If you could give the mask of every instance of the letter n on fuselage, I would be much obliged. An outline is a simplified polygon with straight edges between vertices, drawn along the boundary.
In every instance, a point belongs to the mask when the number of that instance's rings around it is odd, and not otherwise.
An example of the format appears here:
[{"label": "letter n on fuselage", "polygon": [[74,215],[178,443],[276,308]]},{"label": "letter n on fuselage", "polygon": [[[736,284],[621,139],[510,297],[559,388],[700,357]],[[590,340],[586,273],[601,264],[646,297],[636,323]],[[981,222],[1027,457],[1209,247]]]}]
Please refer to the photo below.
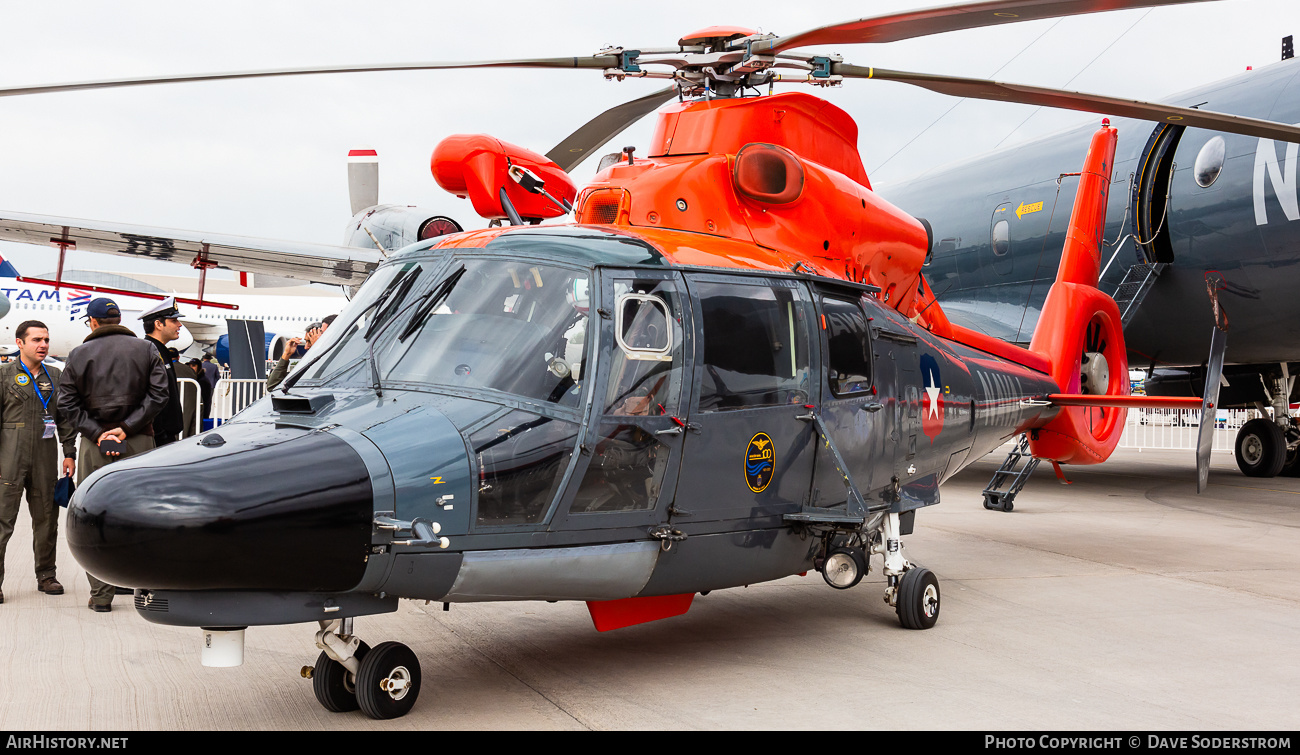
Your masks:
[{"label": "letter n on fuselage", "polygon": [[1265,226],[1268,222],[1265,199],[1265,177],[1272,183],[1274,193],[1288,221],[1300,219],[1300,207],[1298,207],[1298,188],[1296,180],[1297,157],[1300,152],[1300,144],[1287,143],[1284,161],[1280,166],[1274,140],[1260,138],[1258,145],[1254,169],[1253,193],[1256,224]]}]

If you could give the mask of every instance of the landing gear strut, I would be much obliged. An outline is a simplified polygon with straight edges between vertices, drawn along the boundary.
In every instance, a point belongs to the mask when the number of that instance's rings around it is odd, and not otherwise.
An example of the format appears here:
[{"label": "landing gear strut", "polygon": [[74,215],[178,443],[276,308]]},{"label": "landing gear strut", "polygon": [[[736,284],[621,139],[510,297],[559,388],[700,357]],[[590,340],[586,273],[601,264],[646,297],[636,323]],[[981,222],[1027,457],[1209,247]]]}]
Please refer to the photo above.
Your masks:
[{"label": "landing gear strut", "polygon": [[[1264,380],[1267,397],[1272,408],[1273,418],[1262,417],[1249,421],[1239,430],[1235,444],[1235,455],[1239,467],[1246,476],[1268,478],[1283,474],[1289,476],[1300,476],[1300,429],[1289,413],[1289,398],[1294,381],[1286,364],[1282,362],[1279,372],[1269,380]],[[1262,415],[1266,409],[1263,403],[1256,403]]]},{"label": "landing gear strut", "polygon": [[407,646],[396,642],[384,642],[372,649],[353,634],[353,619],[346,619],[320,622],[321,629],[316,633],[316,644],[322,651],[313,667],[303,667],[303,676],[312,680],[314,694],[323,707],[332,712],[346,712],[360,709],[373,719],[389,719],[403,716],[411,710],[418,696],[421,680],[420,666],[416,656]]},{"label": "landing gear strut", "polygon": [[928,629],[934,626],[938,619],[940,603],[940,595],[937,577],[927,569],[908,562],[902,555],[899,514],[891,513],[885,515],[882,525],[882,537],[876,548],[883,556],[885,562],[883,572],[889,581],[884,596],[885,602],[894,607],[903,627],[910,629]]},{"label": "landing gear strut", "polygon": [[823,539],[822,555],[814,561],[816,567],[831,588],[848,589],[859,584],[863,576],[870,572],[870,556],[881,555],[884,561],[883,574],[888,578],[883,600],[895,609],[903,628],[928,629],[935,625],[939,615],[940,593],[937,577],[927,569],[911,563],[902,554],[902,524],[899,513],[878,513],[864,522],[858,519],[851,526],[848,518],[832,523],[824,520],[823,525],[829,528],[821,531]]}]

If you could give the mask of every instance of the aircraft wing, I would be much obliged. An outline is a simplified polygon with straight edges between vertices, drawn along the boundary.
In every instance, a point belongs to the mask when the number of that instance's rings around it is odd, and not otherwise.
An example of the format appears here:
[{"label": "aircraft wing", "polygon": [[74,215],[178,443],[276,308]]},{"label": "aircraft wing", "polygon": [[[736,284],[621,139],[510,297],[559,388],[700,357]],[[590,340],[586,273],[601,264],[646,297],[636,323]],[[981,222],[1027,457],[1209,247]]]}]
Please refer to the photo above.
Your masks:
[{"label": "aircraft wing", "polygon": [[217,340],[220,336],[225,334],[225,328],[214,321],[209,321],[195,320],[187,318],[182,318],[181,321],[184,327],[196,341],[207,342],[211,342]]},{"label": "aircraft wing", "polygon": [[320,283],[359,286],[384,257],[376,250],[362,248],[256,238],[0,211],[0,240],[48,247],[58,241],[75,242],[75,250],[192,264],[206,251],[207,258],[215,267],[235,271],[261,273]]}]

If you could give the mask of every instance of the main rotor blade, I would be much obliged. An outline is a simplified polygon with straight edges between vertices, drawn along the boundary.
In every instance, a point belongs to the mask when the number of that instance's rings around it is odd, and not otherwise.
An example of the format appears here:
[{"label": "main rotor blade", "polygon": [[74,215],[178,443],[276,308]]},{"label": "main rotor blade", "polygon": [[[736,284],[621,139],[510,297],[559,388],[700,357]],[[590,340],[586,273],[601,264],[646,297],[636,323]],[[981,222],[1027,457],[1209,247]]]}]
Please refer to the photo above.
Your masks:
[{"label": "main rotor blade", "polygon": [[600,114],[576,130],[545,155],[565,171],[570,172],[588,156],[638,120],[656,109],[676,94],[676,86],[671,86],[642,97],[616,106]]},{"label": "main rotor blade", "polygon": [[866,78],[906,83],[944,94],[960,97],[1026,104],[1142,119],[1284,141],[1300,143],[1300,127],[1265,120],[1169,105],[1070,91],[968,78],[908,72],[835,63],[831,72],[847,78]]},{"label": "main rotor blade", "polygon": [[750,49],[753,54],[767,54],[809,45],[880,43],[896,41],[946,32],[1034,20],[1108,11],[1209,1],[1205,0],[993,0],[985,2],[968,3],[915,10],[839,23],[816,28],[793,35],[754,43]]},{"label": "main rotor blade", "polygon": [[491,61],[400,63],[351,65],[271,69],[234,72],[141,77],[79,82],[22,87],[0,88],[0,97],[159,84],[306,75],[418,70],[493,68],[558,68],[601,69],[619,66],[618,56],[591,56],[587,57],[541,58]]}]

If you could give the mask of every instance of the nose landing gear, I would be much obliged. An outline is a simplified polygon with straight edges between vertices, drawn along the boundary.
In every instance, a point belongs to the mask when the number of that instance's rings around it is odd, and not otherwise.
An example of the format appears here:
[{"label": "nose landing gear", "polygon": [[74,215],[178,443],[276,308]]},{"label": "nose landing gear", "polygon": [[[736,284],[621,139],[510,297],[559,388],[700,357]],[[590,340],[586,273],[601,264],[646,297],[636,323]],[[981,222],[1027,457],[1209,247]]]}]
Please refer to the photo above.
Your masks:
[{"label": "nose landing gear", "polygon": [[316,636],[316,643],[322,650],[313,667],[303,667],[303,676],[312,680],[314,694],[323,707],[332,712],[346,712],[360,709],[372,718],[384,720],[403,716],[411,710],[418,696],[421,680],[421,673],[418,658],[407,646],[396,642],[381,643],[373,649],[352,634],[352,618],[320,622],[321,627]]},{"label": "nose landing gear", "polygon": [[937,577],[930,570],[909,562],[902,554],[900,515],[896,513],[881,514],[847,538],[833,531],[825,533],[824,556],[816,560],[816,567],[830,586],[837,589],[847,589],[857,585],[870,570],[869,557],[880,554],[884,561],[883,574],[888,578],[883,600],[895,609],[902,627],[910,629],[929,629],[937,623],[940,605],[940,591]]}]

